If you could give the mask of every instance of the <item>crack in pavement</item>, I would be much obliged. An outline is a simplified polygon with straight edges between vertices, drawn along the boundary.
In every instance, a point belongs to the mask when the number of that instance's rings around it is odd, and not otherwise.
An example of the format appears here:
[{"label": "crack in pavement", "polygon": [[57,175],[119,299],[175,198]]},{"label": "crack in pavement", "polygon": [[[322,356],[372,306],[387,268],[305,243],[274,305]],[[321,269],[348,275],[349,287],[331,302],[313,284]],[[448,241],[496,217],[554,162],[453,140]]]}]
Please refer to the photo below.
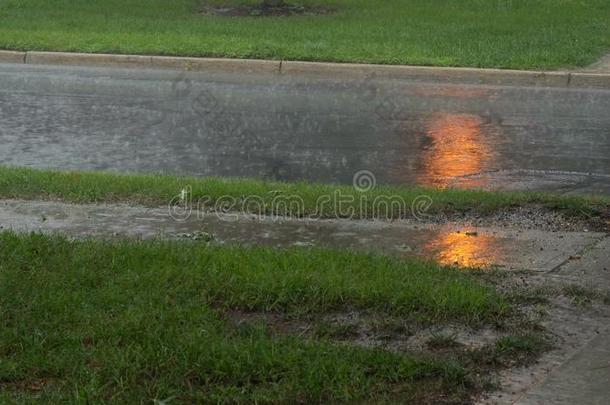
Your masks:
[{"label": "crack in pavement", "polygon": [[[601,244],[608,238],[610,237],[610,234],[606,234],[602,236],[597,240],[593,242],[589,245],[584,247],[579,251],[577,252],[575,256],[580,256],[580,257],[584,256],[588,252],[594,249]],[[573,256],[570,256],[561,263],[556,266],[546,273],[551,274],[559,272],[562,268],[573,260]]]}]

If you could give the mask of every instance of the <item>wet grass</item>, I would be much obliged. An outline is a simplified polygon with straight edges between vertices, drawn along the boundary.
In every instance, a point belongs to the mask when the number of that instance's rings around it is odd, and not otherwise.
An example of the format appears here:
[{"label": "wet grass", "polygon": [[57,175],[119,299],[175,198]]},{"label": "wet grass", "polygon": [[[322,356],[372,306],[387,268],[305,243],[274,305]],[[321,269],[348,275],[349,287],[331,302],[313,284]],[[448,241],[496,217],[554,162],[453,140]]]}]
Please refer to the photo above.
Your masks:
[{"label": "wet grass", "polygon": [[[514,288],[504,293],[503,297],[508,303],[519,305],[530,305],[528,306],[549,304],[553,298],[564,297],[570,299],[573,304],[580,306],[587,306],[595,303],[610,304],[610,291],[606,289],[595,288],[594,286],[586,286],[579,284],[567,283],[553,284],[549,283],[532,287],[526,287]],[[476,278],[481,279],[481,277]]]},{"label": "wet grass", "polygon": [[[353,187],[302,182],[274,182],[252,179],[180,177],[167,175],[125,175],[96,172],[62,172],[0,166],[0,198],[39,199],[56,199],[76,203],[110,203],[125,202],[148,206],[167,207],[171,202],[180,205],[181,190],[186,190],[185,200],[190,207],[202,209],[212,209],[298,217],[311,216],[326,218],[370,218],[389,219],[408,218],[415,215],[420,219],[464,213],[485,215],[509,208],[527,205],[535,205],[562,212],[566,215],[579,218],[606,218],[610,209],[610,199],[602,197],[562,196],[550,194],[529,192],[492,192],[400,186],[380,186],[366,192],[357,191]],[[398,205],[392,205],[392,201],[398,201]]]},{"label": "wet grass", "polygon": [[526,69],[583,66],[593,62],[610,48],[610,3],[606,0],[392,0],[380,2],[365,0],[297,0],[299,4],[331,6],[336,12],[328,15],[281,18],[227,18],[201,15],[198,11],[205,5],[253,3],[253,0],[93,0],[85,1],[63,0],[3,0],[0,4],[0,48],[9,49],[201,56],[212,56],[400,64],[518,68]]},{"label": "wet grass", "polygon": [[[319,313],[347,306],[405,317],[414,314],[432,321],[448,319],[470,325],[510,317],[510,309],[493,290],[460,272],[421,261],[403,261],[372,255],[315,250],[242,249],[194,243],[150,241],[72,241],[59,236],[22,235],[6,232],[0,234],[0,396],[1,402],[76,403],[132,403],[162,401],[173,403],[214,402],[308,403],[315,402],[373,402],[462,403],[470,394],[471,372],[457,360],[420,358],[411,354],[341,345],[325,339],[270,335],[264,328],[233,328],[221,315],[228,310],[276,311],[294,315]],[[348,333],[327,328],[320,335]]]},{"label": "wet grass", "polygon": [[540,354],[550,349],[552,346],[547,336],[539,332],[530,332],[522,334],[505,336],[499,339],[492,345],[490,345],[480,350],[470,352],[468,356],[471,360],[483,367],[500,368],[507,368],[526,365],[530,364],[538,358]]},{"label": "wet grass", "polygon": [[296,314],[320,313],[345,308],[368,309],[391,315],[404,315],[418,314],[429,321],[456,320],[469,324],[490,323],[509,314],[509,308],[502,298],[491,289],[454,269],[419,260],[403,260],[377,255],[314,249],[279,250],[260,248],[253,249],[178,242],[105,242],[99,241],[71,242],[60,237],[46,237],[39,235],[20,237],[13,234],[5,234],[2,239],[2,266],[17,271],[26,267],[30,276],[34,273],[44,283],[44,275],[51,277],[81,277],[81,281],[97,284],[107,282],[107,278],[126,283],[167,283],[167,299],[181,300],[188,297],[216,308],[252,311],[278,311]]}]

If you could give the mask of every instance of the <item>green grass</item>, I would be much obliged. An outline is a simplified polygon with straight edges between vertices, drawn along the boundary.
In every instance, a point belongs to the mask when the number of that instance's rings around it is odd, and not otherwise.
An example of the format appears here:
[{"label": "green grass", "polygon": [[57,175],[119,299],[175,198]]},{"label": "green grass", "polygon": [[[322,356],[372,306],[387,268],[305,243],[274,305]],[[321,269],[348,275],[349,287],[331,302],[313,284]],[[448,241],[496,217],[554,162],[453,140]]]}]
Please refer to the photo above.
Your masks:
[{"label": "green grass", "polygon": [[257,58],[398,64],[516,68],[549,68],[582,66],[590,63],[610,49],[610,2],[602,0],[298,0],[302,4],[325,4],[338,9],[334,15],[266,19],[256,18],[221,18],[201,15],[196,12],[204,4],[241,3],[237,0],[0,0],[0,49],[41,50]]},{"label": "green grass", "polygon": [[465,351],[458,355],[462,357],[462,364],[469,364],[478,373],[484,374],[494,370],[525,366],[530,365],[538,359],[541,354],[553,348],[552,340],[548,334],[542,331],[537,327],[533,328],[516,328],[517,334],[505,336],[498,339],[494,342],[477,349]]},{"label": "green grass", "polygon": [[[166,175],[125,175],[96,172],[62,172],[0,166],[0,198],[41,199],[58,199],[73,203],[120,202],[135,203],[150,206],[166,206],[180,194],[181,190],[188,189],[191,203],[194,207],[211,208],[228,203],[231,209],[256,213],[298,216],[315,215],[323,217],[401,218],[412,216],[412,206],[425,197],[423,215],[448,214],[470,212],[485,214],[511,207],[535,204],[576,217],[594,217],[607,214],[610,207],[610,200],[604,197],[559,196],[551,194],[524,192],[492,192],[414,187],[384,186],[362,193],[349,186],[326,185],[302,182],[286,183],[249,179],[179,177]],[[402,202],[402,208],[386,209],[385,205],[374,203],[378,197],[397,196]],[[331,203],[320,203],[326,195],[335,200],[338,194],[344,202],[340,213]],[[298,204],[289,204],[294,200]]]},{"label": "green grass", "polygon": [[536,359],[539,354],[549,349],[551,345],[547,338],[542,333],[527,333],[529,334],[507,336],[498,340],[495,344],[491,353],[485,354],[485,361],[496,364],[501,364],[506,367],[519,364],[522,365],[530,363]]},{"label": "green grass", "polygon": [[59,236],[22,235],[6,232],[0,235],[0,401],[23,403],[143,403],[171,399],[168,403],[218,402],[277,403],[344,401],[441,403],[467,399],[470,373],[461,363],[337,344],[323,338],[309,339],[273,334],[263,328],[234,328],[222,315],[228,309],[282,312],[288,314],[314,313],[345,308],[362,308],[380,313],[424,316],[431,320],[450,319],[468,323],[489,321],[510,316],[510,309],[494,291],[465,274],[420,261],[403,261],[372,255],[314,250],[243,249],[187,243],[152,241],[71,241]]}]

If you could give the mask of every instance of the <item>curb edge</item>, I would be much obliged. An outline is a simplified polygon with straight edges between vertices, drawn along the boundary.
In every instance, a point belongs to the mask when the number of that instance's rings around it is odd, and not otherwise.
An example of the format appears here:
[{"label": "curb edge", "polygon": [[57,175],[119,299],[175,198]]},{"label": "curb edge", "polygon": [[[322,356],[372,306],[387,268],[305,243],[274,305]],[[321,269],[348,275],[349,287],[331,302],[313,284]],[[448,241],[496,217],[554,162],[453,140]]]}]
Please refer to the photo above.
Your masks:
[{"label": "curb edge", "polygon": [[209,58],[85,53],[27,51],[10,51],[0,50],[0,63],[10,63],[40,65],[56,65],[161,69],[201,72],[260,74],[274,74],[284,76],[307,76],[319,78],[384,79],[413,80],[456,83],[500,85],[517,85],[541,87],[580,88],[593,88],[610,89],[610,74],[583,72],[557,71],[537,71],[448,67],[440,67],[317,62],[249,59]]}]

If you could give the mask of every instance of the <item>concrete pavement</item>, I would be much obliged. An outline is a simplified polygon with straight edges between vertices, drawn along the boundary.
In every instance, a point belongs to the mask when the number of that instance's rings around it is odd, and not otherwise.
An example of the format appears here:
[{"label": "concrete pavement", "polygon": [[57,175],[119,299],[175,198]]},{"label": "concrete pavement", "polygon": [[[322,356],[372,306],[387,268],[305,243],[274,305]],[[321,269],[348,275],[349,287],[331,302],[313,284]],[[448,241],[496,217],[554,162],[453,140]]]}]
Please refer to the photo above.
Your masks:
[{"label": "concrete pavement", "polygon": [[540,385],[532,389],[522,398],[514,404],[519,405],[544,405],[548,404],[559,405],[571,405],[575,404],[590,405],[604,405],[608,403],[610,398],[610,329],[598,334],[570,359],[554,372]]},{"label": "concrete pavement", "polygon": [[[578,404],[596,405],[608,403],[610,395],[610,313],[606,305],[575,305],[568,302],[560,302],[552,309],[547,311],[543,325],[558,338],[557,348],[542,357],[538,363],[526,368],[508,371],[500,378],[502,390],[481,401],[480,404],[542,405],[551,404],[565,405]],[[559,286],[564,285],[579,286],[588,291],[610,292],[610,237],[607,235],[557,267],[545,273],[539,280]]]},{"label": "concrete pavement", "polygon": [[2,230],[56,232],[75,237],[95,236],[146,239],[159,237],[170,238],[183,234],[206,232],[214,236],[217,242],[249,246],[258,245],[282,248],[298,246],[374,251],[402,257],[422,257],[450,265],[487,268],[499,266],[509,269],[527,270],[544,273],[558,268],[570,258],[581,254],[604,238],[605,233],[548,231],[537,229],[520,229],[516,223],[514,227],[485,226],[448,222],[442,225],[412,220],[383,221],[338,219],[328,220],[259,216],[233,213],[221,214],[194,210],[179,218],[170,215],[169,208],[150,208],[117,204],[81,205],[50,201],[0,200],[0,225]]}]

